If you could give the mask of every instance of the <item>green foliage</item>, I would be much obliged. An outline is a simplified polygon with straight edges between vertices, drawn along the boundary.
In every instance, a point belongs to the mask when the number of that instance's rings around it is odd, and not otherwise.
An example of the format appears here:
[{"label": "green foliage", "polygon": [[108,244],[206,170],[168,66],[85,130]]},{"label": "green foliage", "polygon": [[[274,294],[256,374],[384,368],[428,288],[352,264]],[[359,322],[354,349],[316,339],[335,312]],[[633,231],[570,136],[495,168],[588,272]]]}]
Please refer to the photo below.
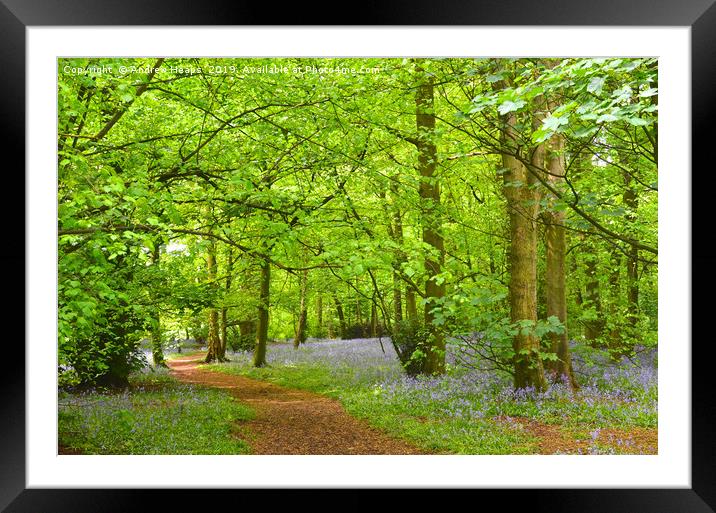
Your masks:
[{"label": "green foliage", "polygon": [[109,262],[106,257],[108,251],[98,247],[95,241],[91,241],[60,261],[58,328],[59,348],[59,381],[61,385],[85,385],[122,386],[126,384],[128,374],[142,364],[138,352],[138,342],[151,317],[146,309],[136,303],[138,291],[132,286],[131,279],[142,270],[121,258]]},{"label": "green foliage", "polygon": [[[618,355],[657,341],[657,256],[638,251],[638,305],[630,304],[625,273],[631,240],[657,248],[658,72],[656,59],[376,59],[263,58],[249,59],[168,58],[159,72],[64,73],[64,66],[148,67],[157,59],[74,58],[58,60],[58,344],[61,383],[90,384],[114,374],[120,383],[132,367],[136,345],[157,321],[206,341],[209,309],[226,309],[229,323],[257,317],[260,261],[271,260],[269,337],[292,338],[300,295],[297,275],[309,268],[308,305],[324,293],[322,331],[309,307],[308,332],[314,336],[339,335],[342,328],[335,301],[342,303],[346,338],[371,336],[366,320],[372,297],[378,305],[381,332],[394,323],[396,306],[404,313],[406,289],[424,290],[428,259],[444,262],[434,281],[446,288],[445,298],[427,300],[436,327],[449,336],[473,340],[478,332],[498,362],[511,362],[513,334],[530,331],[543,340],[557,328],[546,320],[532,325],[511,323],[507,291],[510,273],[507,207],[503,193],[524,187],[522,180],[505,180],[499,135],[506,115],[515,118],[515,157],[528,163],[536,145],[561,135],[569,178],[553,183],[558,199],[540,183],[542,213],[560,212],[568,229],[568,334],[581,341],[590,320],[606,320],[598,345],[611,345]],[[420,68],[434,78],[436,127],[426,139],[436,147],[437,167],[431,179],[419,176],[415,137],[415,88]],[[601,308],[585,296],[591,272],[583,255],[594,252]],[[422,240],[423,228],[438,219],[445,246],[444,254]],[[380,73],[315,73],[306,68],[333,66],[380,69]],[[406,338],[406,363],[421,358],[417,331]],[[419,196],[420,187],[439,184],[442,198],[435,204]],[[283,66],[298,72],[281,74],[251,73],[244,67]],[[254,342],[229,330],[229,347],[250,349]],[[216,274],[211,279],[206,260],[211,239],[216,250]],[[203,73],[178,74],[170,68],[203,68]],[[611,269],[622,270],[615,286],[608,280]],[[232,68],[232,73],[212,74],[206,70]],[[607,235],[596,223],[618,236]]]}]

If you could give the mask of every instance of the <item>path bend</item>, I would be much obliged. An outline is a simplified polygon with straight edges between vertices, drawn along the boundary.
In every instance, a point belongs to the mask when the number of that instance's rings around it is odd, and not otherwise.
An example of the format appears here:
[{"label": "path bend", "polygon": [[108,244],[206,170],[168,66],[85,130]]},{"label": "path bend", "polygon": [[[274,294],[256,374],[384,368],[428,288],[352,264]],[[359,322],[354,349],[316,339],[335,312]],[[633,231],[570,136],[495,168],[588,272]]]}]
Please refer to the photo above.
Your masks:
[{"label": "path bend", "polygon": [[252,448],[252,454],[267,455],[389,455],[429,454],[405,441],[393,438],[348,414],[337,400],[306,391],[289,388],[243,376],[211,371],[202,368],[204,354],[192,354],[167,362],[172,375],[183,382],[226,390],[239,401],[253,408],[256,414],[254,419],[241,422],[238,426],[237,435],[244,439]]}]

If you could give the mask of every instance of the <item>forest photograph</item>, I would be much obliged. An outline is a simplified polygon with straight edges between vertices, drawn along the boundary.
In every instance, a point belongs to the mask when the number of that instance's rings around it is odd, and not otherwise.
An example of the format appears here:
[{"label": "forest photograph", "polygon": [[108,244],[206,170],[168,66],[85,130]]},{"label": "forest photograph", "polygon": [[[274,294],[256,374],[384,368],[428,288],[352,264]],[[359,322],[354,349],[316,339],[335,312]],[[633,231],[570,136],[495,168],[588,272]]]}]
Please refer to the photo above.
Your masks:
[{"label": "forest photograph", "polygon": [[74,57],[57,59],[57,439],[60,455],[658,455],[658,59],[652,58],[287,57],[283,58]]}]

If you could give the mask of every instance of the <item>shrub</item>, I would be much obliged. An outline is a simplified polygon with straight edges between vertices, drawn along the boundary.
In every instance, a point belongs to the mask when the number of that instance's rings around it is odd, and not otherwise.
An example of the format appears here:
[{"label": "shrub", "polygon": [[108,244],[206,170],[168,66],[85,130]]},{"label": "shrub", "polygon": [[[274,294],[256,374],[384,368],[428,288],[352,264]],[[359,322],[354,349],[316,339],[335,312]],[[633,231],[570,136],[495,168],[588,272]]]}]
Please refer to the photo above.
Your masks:
[{"label": "shrub", "polygon": [[369,338],[383,336],[385,335],[386,331],[383,325],[378,323],[374,334],[370,323],[364,323],[362,324],[355,324],[346,327],[345,333],[342,334],[342,339],[350,339]]},{"label": "shrub", "polygon": [[238,332],[235,328],[231,328],[228,344],[234,352],[245,351],[252,351],[256,343],[256,320],[240,321]]},{"label": "shrub", "polygon": [[322,339],[329,338],[329,331],[326,326],[315,326],[310,328],[306,330],[311,338]]},{"label": "shrub", "polygon": [[342,339],[352,339],[365,338],[370,337],[371,330],[369,324],[354,324],[346,327],[346,331],[342,335]]},{"label": "shrub", "polygon": [[402,366],[408,375],[415,376],[421,372],[426,355],[426,348],[429,344],[430,332],[423,324],[415,320],[405,320],[396,323],[393,329],[392,338],[392,342]]},{"label": "shrub", "polygon": [[132,314],[129,308],[118,308],[112,305],[103,312],[104,318],[95,320],[94,333],[89,336],[79,336],[60,344],[60,367],[58,371],[58,379],[61,386],[120,388],[127,386],[130,373],[143,367],[145,363],[137,334],[144,326],[142,318]]}]

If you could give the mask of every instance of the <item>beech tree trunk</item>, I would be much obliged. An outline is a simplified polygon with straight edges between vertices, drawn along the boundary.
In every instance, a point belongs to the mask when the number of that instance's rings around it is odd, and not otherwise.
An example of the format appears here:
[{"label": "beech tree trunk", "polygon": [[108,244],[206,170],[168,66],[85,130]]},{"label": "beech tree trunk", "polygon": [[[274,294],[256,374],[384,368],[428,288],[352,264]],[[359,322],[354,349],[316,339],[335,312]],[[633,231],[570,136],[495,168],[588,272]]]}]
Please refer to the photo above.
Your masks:
[{"label": "beech tree trunk", "polygon": [[[402,281],[398,273],[395,269],[393,272],[393,302],[395,323],[403,321],[402,294]],[[392,227],[389,223],[390,233],[391,237],[400,249],[403,244],[403,229],[401,212],[395,204],[392,206],[393,212]],[[405,261],[405,256],[399,248],[395,254],[396,264],[398,267]],[[391,194],[394,201],[398,198],[399,194],[397,182],[393,181],[391,184]]]},{"label": "beech tree trunk", "polygon": [[323,326],[323,299],[321,294],[319,293],[316,299],[316,321],[319,332],[322,332]]},{"label": "beech tree trunk", "polygon": [[612,270],[609,275],[609,291],[610,295],[609,308],[609,330],[608,334],[609,338],[609,347],[615,349],[621,347],[621,333],[620,324],[617,320],[620,314],[619,309],[621,302],[621,293],[620,274],[622,263],[622,254],[618,249],[614,248],[611,255],[612,260],[611,263]]},{"label": "beech tree trunk", "polygon": [[[536,221],[539,203],[538,189],[534,185],[534,179],[520,160],[511,155],[518,151],[515,126],[517,121],[515,113],[509,113],[503,117],[502,144],[506,151],[502,155],[504,193],[507,203],[510,225],[510,245],[509,254],[510,272],[509,289],[511,318],[512,322],[528,321],[533,327],[537,320],[537,226]],[[538,390],[543,390],[546,386],[543,366],[540,354],[540,341],[535,336],[532,328],[528,327],[519,331],[513,338],[514,360],[514,384],[516,388],[533,387]]]},{"label": "beech tree trunk", "polygon": [[347,330],[345,317],[343,308],[342,304],[336,295],[334,293],[333,298],[335,305],[337,314],[339,319],[340,331],[340,338],[345,339],[347,335]]},{"label": "beech tree trunk", "polygon": [[[546,311],[547,317],[556,316],[564,326],[564,331],[560,334],[550,333],[551,352],[556,353],[558,360],[550,363],[549,368],[555,373],[558,380],[564,379],[574,390],[578,387],[574,376],[568,339],[567,324],[567,303],[566,280],[566,240],[564,224],[565,220],[565,212],[554,209],[554,198],[550,198],[550,209],[545,212],[546,278]],[[564,152],[564,140],[561,135],[555,134],[550,141],[549,153],[547,157],[547,168],[549,173],[547,180],[556,185],[564,179],[566,170]]]},{"label": "beech tree trunk", "polygon": [[308,270],[304,270],[302,274],[300,288],[300,297],[299,314],[293,346],[297,349],[300,345],[304,343],[306,339],[307,309],[306,300]]},{"label": "beech tree trunk", "polygon": [[[639,307],[638,263],[639,257],[639,250],[635,245],[631,245],[628,250],[626,262],[627,290],[627,322],[630,329],[630,334],[633,339],[638,339],[638,334],[636,328],[638,323]],[[626,188],[623,194],[623,201],[628,210],[626,218],[632,224],[636,218],[636,213],[638,206],[638,199],[636,191],[633,186],[633,178],[625,171],[623,175]],[[631,233],[635,232],[632,228]]]},{"label": "beech tree trunk", "polygon": [[220,326],[221,330],[220,337],[220,359],[226,361],[227,337],[228,333],[228,329],[227,325],[228,321],[228,308],[222,306],[220,317]]},{"label": "beech tree trunk", "polygon": [[425,258],[426,280],[425,286],[426,300],[424,312],[424,322],[431,335],[430,343],[425,349],[426,355],[422,370],[423,374],[442,374],[445,370],[445,339],[441,329],[433,325],[434,317],[433,310],[445,294],[445,285],[435,279],[441,272],[444,261],[444,241],[441,233],[440,194],[439,182],[435,176],[437,164],[437,150],[434,140],[434,135],[436,119],[434,113],[434,85],[432,77],[418,67],[418,85],[415,96],[417,137],[416,144],[418,152],[418,168],[421,178],[419,192],[421,203],[422,233],[423,240],[433,251]]},{"label": "beech tree trunk", "polygon": [[[207,339],[208,351],[205,360],[206,364],[215,361],[223,361],[223,357],[221,353],[221,345],[218,310],[213,305],[208,312],[208,335]],[[217,288],[217,272],[216,249],[215,241],[209,238],[207,252],[207,278],[209,283],[212,288]]]},{"label": "beech tree trunk", "polygon": [[258,310],[258,318],[255,349],[253,363],[254,367],[262,367],[266,365],[266,349],[268,337],[269,313],[271,266],[268,259],[263,259],[260,264],[260,290]]},{"label": "beech tree trunk", "polygon": [[[153,315],[151,322],[151,338],[152,356],[155,367],[167,367],[164,357],[161,324],[161,317],[158,305],[158,298],[154,297]],[[155,241],[154,248],[152,254],[152,264],[159,267],[161,245],[159,241]]]},{"label": "beech tree trunk", "polygon": [[[220,360],[227,361],[226,357],[228,326],[228,308],[224,306],[221,310],[221,335]],[[226,276],[225,288],[227,295],[230,291],[232,283],[233,257],[233,250],[229,246],[227,258]]]},{"label": "beech tree trunk", "polygon": [[585,286],[584,303],[583,305],[585,309],[593,309],[596,316],[596,319],[589,319],[584,321],[585,332],[584,333],[586,339],[594,346],[601,335],[602,336],[605,325],[604,314],[602,310],[602,306],[598,270],[597,254],[596,249],[590,242],[584,243],[585,265],[584,269],[586,281]]}]

